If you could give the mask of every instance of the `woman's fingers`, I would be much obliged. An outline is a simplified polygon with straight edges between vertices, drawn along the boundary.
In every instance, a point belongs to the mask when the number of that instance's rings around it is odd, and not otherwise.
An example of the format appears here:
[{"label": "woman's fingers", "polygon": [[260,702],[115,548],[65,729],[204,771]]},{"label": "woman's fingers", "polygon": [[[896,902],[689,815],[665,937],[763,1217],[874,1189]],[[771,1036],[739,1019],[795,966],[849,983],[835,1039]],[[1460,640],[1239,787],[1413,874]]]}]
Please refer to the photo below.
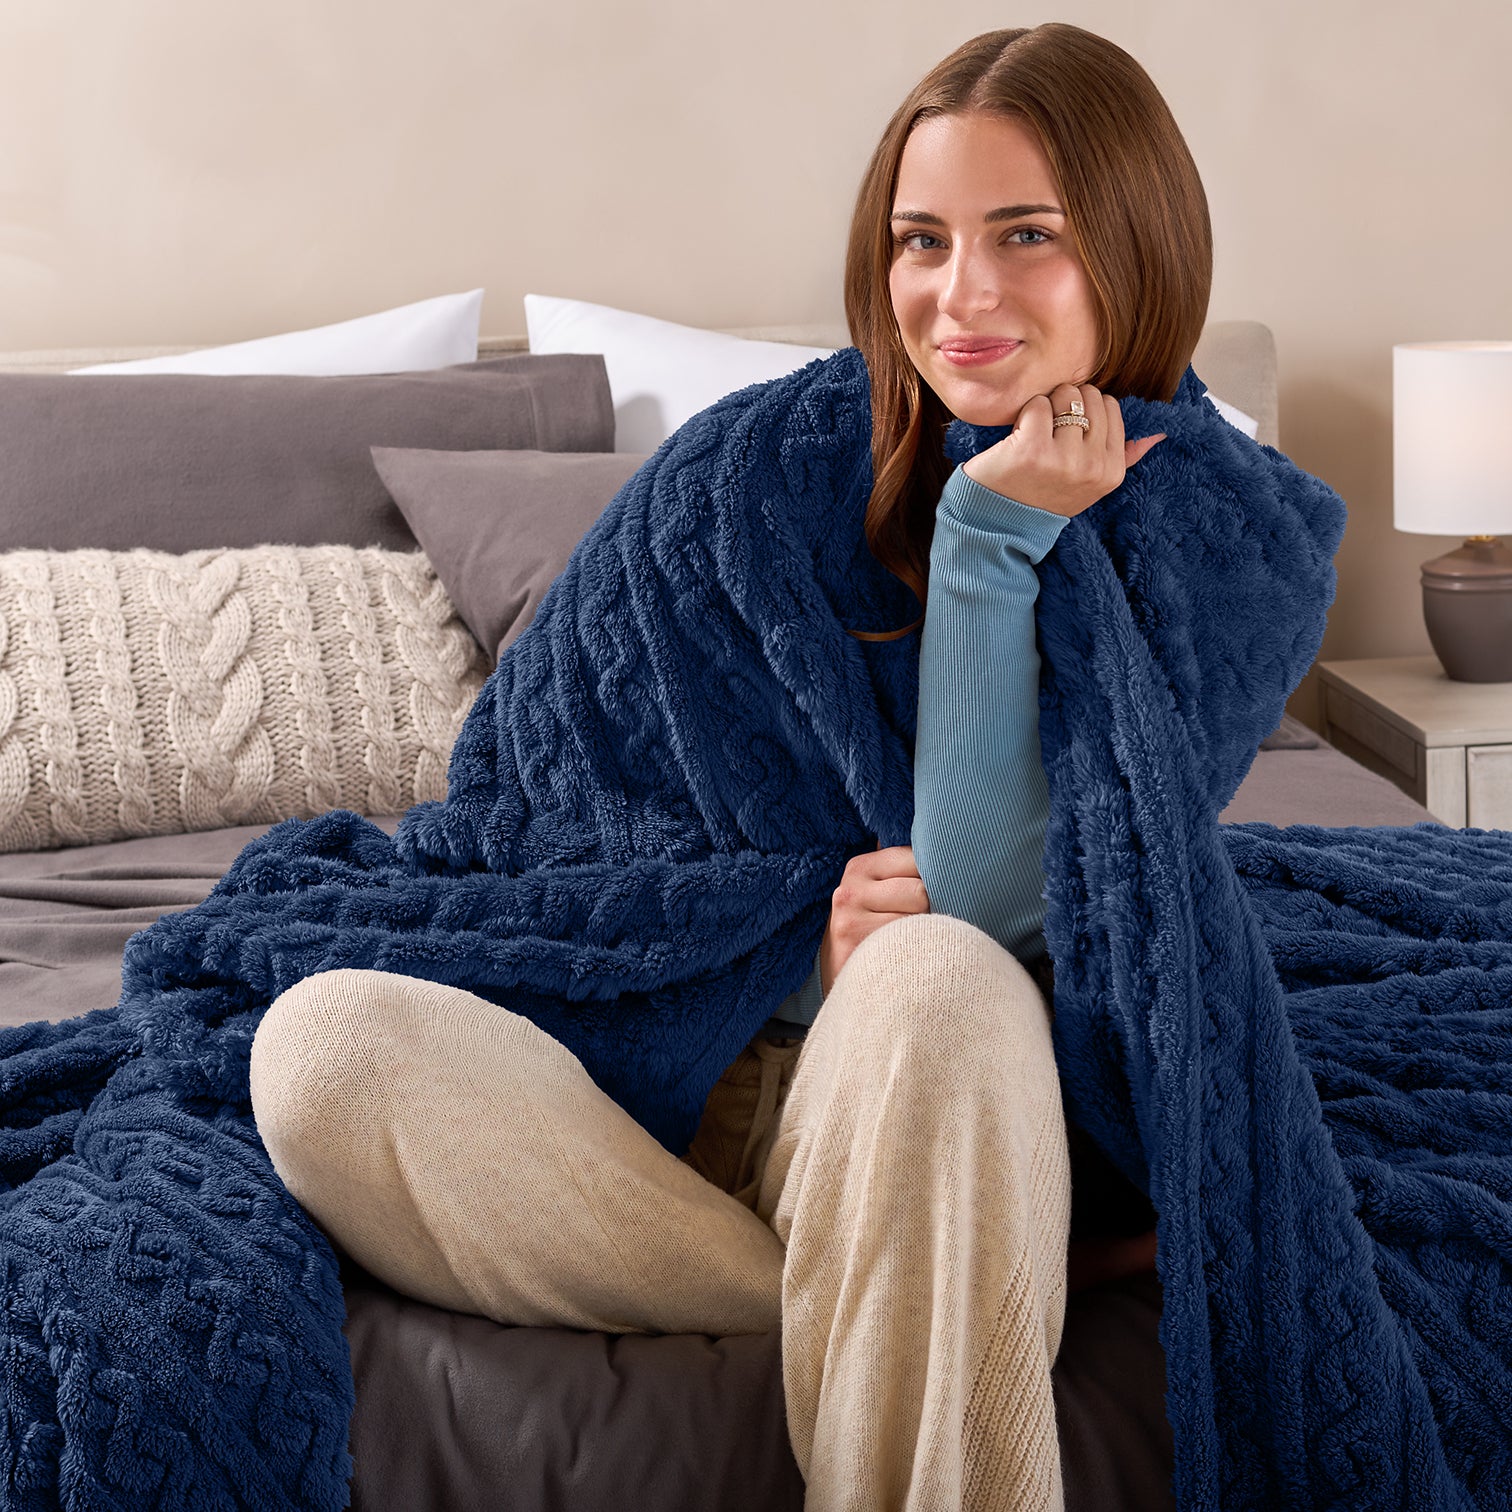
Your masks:
[{"label": "woman's fingers", "polygon": [[879,841],[874,851],[856,856],[848,866],[858,870],[865,896],[857,900],[867,913],[895,916],[931,911],[928,894],[917,866],[911,844],[883,847]]},{"label": "woman's fingers", "polygon": [[1084,432],[1080,425],[1055,426],[1054,417],[1072,412],[1073,401],[1081,400],[1088,419],[1096,423],[1087,400],[1086,388],[1067,383],[1056,386],[1050,393],[1052,439],[1063,447],[1070,445],[1079,446],[1092,436],[1092,432]]},{"label": "woman's fingers", "polygon": [[1121,407],[1117,399],[1110,395],[1104,397],[1104,408],[1107,425],[1105,436],[1105,454],[1109,465],[1115,476],[1120,476],[1120,470],[1127,466],[1125,447],[1125,431]]},{"label": "woman's fingers", "polygon": [[1165,432],[1160,434],[1124,443],[1124,468],[1131,468],[1158,444],[1167,438]]},{"label": "woman's fingers", "polygon": [[1031,397],[1022,408],[1015,424],[1015,432],[1024,431],[1026,439],[1033,438],[1049,439],[1053,437],[1053,415],[1056,411],[1052,396],[1038,394]]},{"label": "woman's fingers", "polygon": [[1092,384],[1082,385],[1082,392],[1087,416],[1092,422],[1091,428],[1086,434],[1088,460],[1100,470],[1107,452],[1110,424],[1108,405],[1117,404]]},{"label": "woman's fingers", "polygon": [[879,841],[878,849],[865,857],[865,874],[869,880],[865,906],[868,912],[892,914],[927,912],[930,907],[927,891],[918,870],[911,844],[882,848]]},{"label": "woman's fingers", "polygon": [[[1120,487],[1128,469],[1166,436],[1143,438],[1134,444],[1126,440],[1122,410],[1118,400],[1091,383],[1055,385],[1049,393],[1032,395],[1021,407],[1011,435],[967,459],[963,466],[967,476],[995,493],[1052,513],[1073,517]],[[1080,399],[1086,425],[1055,425],[1055,416],[1075,414],[1072,405]]]},{"label": "woman's fingers", "polygon": [[930,911],[927,891],[921,878],[899,876],[877,879],[873,883],[865,903],[868,912],[886,914],[910,914]]},{"label": "woman's fingers", "polygon": [[876,850],[864,854],[865,868],[868,875],[879,878],[901,876],[918,876],[912,844],[882,847],[879,840]]}]

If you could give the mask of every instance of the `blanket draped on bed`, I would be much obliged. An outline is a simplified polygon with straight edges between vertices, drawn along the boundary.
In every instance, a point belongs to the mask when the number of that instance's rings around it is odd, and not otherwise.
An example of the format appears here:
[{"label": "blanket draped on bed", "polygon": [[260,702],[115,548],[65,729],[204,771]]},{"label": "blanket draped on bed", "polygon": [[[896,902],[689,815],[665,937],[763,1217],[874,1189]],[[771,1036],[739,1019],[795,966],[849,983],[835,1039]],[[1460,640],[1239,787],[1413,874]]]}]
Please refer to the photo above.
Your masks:
[{"label": "blanket draped on bed", "polygon": [[[394,837],[347,811],[279,825],[246,847],[207,900],[132,937],[115,1008],[0,1031],[0,1248],[5,1383],[4,1507],[338,1508],[346,1505],[353,1389],[334,1251],[273,1173],[250,1114],[248,1052],[259,1018],[276,994],[318,969],[371,966],[458,985],[531,1018],[569,1046],[598,1083],[674,1153],[686,1148],[717,1076],[808,970],[847,858],[910,838],[918,636],[867,644],[843,633],[905,625],[918,604],[871,556],[860,528],[871,482],[869,389],[861,353],[853,348],[722,400],[680,428],[616,495],[482,691],[453,750],[448,798],[411,809]],[[1512,1389],[1512,836],[1470,829],[1218,826],[1217,818],[1319,647],[1344,512],[1332,490],[1222,420],[1189,368],[1173,403],[1123,401],[1128,436],[1169,433],[1110,496],[1071,520],[1040,569],[1041,733],[1051,801],[1045,860],[1057,1051],[1068,1110],[1156,1204],[1178,1501],[1182,1507],[1505,1508],[1512,1477],[1505,1411]],[[958,461],[1008,432],[954,423],[945,450]]]}]

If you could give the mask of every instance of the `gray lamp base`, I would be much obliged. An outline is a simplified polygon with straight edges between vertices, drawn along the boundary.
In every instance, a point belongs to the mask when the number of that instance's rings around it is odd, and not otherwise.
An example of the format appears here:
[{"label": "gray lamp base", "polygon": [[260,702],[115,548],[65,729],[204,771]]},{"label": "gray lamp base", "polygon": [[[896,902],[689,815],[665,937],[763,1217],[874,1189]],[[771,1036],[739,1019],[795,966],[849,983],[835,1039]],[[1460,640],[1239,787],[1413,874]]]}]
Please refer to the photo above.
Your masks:
[{"label": "gray lamp base", "polygon": [[1512,682],[1512,551],[1495,536],[1472,536],[1458,549],[1421,565],[1424,620],[1432,646],[1449,679],[1473,683]]}]

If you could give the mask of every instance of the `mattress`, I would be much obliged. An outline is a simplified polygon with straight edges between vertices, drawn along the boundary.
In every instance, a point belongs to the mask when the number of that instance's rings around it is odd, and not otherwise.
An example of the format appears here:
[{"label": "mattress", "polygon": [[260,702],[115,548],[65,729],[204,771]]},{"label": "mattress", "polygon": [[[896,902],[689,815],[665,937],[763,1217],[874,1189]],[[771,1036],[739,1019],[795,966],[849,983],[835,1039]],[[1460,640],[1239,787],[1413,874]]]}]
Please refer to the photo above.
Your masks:
[{"label": "mattress", "polygon": [[[342,1256],[356,1401],[350,1444],[355,1463],[351,1503],[358,1512],[488,1509],[672,1509],[771,1512],[802,1508],[803,1486],[785,1435],[778,1336],[619,1336],[564,1329],[506,1327],[404,1298]],[[121,952],[128,938],[163,913],[200,902],[242,848],[268,826],[255,825],[0,857],[0,1024],[63,1018],[117,1002]],[[1171,1436],[1163,1411],[1164,1367],[1159,1341],[1160,1285],[1152,1274],[1111,1282],[1071,1296],[1054,1381],[1068,1512],[1170,1509]],[[1433,818],[1427,810],[1290,719],[1263,748],[1221,820],[1335,825],[1410,824]],[[392,834],[398,818],[374,820]]]}]

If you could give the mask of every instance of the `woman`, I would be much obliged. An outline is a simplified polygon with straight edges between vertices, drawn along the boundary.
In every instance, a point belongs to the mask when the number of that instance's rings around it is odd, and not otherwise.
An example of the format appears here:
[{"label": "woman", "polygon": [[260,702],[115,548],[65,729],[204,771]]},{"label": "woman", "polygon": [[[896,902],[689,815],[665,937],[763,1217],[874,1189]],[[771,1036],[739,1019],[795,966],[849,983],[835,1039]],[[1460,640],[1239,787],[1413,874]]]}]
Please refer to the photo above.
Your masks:
[{"label": "woman", "polygon": [[[259,1130],[280,1176],[336,1243],[399,1289],[503,1322],[625,1331],[737,1333],[781,1327],[789,1432],[812,1508],[1059,1506],[1061,1482],[1051,1381],[1067,1296],[1071,1190],[1068,1140],[1051,1045],[1036,858],[1045,820],[1034,711],[1033,570],[1066,520],[1105,497],[1160,437],[1125,443],[1118,392],[1170,399],[1203,326],[1212,261],[1205,198],[1180,134],[1148,77],[1122,50],[1076,27],[1052,24],[976,37],[926,75],[893,117],[867,169],[853,218],[846,274],[847,319],[871,375],[875,485],[865,525],[874,556],[936,608],[882,640],[922,630],[914,844],[860,853],[844,867],[812,977],[724,1073],[689,1152],[677,1160],[595,1085],[573,1054],[533,1024],[458,988],[367,969],[316,973],[281,994],[263,1018],[252,1049],[252,1097]],[[1069,1246],[1071,1287],[1150,1265],[1154,1234]],[[951,416],[1014,431],[951,475],[938,443]],[[951,354],[952,342],[1007,342],[971,359]],[[361,1121],[377,1107],[387,1120],[377,1140]],[[974,751],[996,766],[962,771]]]}]

